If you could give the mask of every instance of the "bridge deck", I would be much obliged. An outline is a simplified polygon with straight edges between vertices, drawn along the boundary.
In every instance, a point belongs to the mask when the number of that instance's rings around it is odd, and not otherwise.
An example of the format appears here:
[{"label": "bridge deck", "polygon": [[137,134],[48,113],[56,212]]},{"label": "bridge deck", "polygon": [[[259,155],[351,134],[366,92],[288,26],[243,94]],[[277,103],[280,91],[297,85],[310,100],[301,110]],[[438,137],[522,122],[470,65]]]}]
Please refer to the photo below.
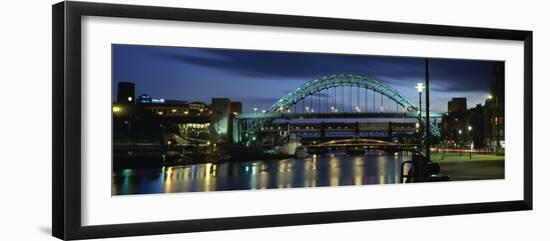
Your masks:
[{"label": "bridge deck", "polygon": [[[348,118],[418,118],[418,114],[413,112],[403,113],[292,113],[270,112],[265,113],[244,113],[237,116],[236,118],[241,119],[315,119]],[[430,118],[441,118],[444,113],[438,112],[430,112]],[[426,115],[423,113],[423,117]]]}]

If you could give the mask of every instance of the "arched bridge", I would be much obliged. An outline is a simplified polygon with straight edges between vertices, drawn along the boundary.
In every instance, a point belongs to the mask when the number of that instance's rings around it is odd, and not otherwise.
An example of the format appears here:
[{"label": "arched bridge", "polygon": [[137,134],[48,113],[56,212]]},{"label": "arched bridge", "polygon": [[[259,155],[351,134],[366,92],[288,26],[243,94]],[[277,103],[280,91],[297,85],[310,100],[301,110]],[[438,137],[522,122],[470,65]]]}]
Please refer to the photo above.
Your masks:
[{"label": "arched bridge", "polygon": [[[419,108],[397,90],[390,86],[377,80],[365,76],[346,74],[336,74],[318,78],[305,83],[281,98],[273,104],[270,108],[253,113],[239,115],[235,118],[246,121],[246,136],[257,136],[264,125],[275,119],[338,118],[419,118]],[[438,127],[430,121],[431,136],[440,137]],[[384,110],[384,104],[395,103],[395,112]],[[441,113],[430,112],[430,118],[441,118]],[[380,110],[376,110],[377,94],[379,98]],[[341,94],[337,93],[336,88],[341,88]],[[384,99],[392,100],[384,103]],[[424,113],[420,113],[424,121]],[[364,95],[360,96],[362,88]],[[373,107],[369,112],[369,105]],[[370,89],[372,94],[367,94]],[[368,95],[373,98],[368,100]],[[302,107],[297,109],[298,105]]]},{"label": "arched bridge", "polygon": [[284,112],[289,110],[291,106],[295,104],[309,96],[327,89],[346,86],[363,88],[375,91],[389,98],[394,101],[406,110],[406,112],[413,112],[419,110],[415,105],[396,90],[390,86],[378,81],[365,76],[346,74],[338,74],[323,77],[309,81],[300,86],[296,89],[280,99],[273,105],[269,108],[269,112]]},{"label": "arched bridge", "polygon": [[308,145],[305,146],[315,152],[315,150],[338,149],[346,150],[347,149],[355,149],[360,148],[366,150],[388,150],[397,151],[410,150],[414,150],[416,144],[406,144],[390,142],[381,140],[371,139],[364,139],[352,138],[354,139],[337,140],[333,140],[325,142]]}]

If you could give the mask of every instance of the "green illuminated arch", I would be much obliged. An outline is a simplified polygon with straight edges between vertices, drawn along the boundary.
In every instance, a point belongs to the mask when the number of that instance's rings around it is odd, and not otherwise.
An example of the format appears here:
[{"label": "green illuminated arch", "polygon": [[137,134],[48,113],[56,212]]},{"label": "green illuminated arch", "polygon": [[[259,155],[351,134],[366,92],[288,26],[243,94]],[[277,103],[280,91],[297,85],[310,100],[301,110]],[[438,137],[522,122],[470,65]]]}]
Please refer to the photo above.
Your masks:
[{"label": "green illuminated arch", "polygon": [[307,82],[280,99],[268,109],[271,112],[283,112],[289,109],[293,105],[305,98],[323,90],[331,88],[349,86],[373,90],[391,99],[401,106],[402,106],[405,111],[410,112],[416,112],[418,109],[415,105],[396,90],[390,86],[365,76],[346,74],[336,74],[315,79]]}]

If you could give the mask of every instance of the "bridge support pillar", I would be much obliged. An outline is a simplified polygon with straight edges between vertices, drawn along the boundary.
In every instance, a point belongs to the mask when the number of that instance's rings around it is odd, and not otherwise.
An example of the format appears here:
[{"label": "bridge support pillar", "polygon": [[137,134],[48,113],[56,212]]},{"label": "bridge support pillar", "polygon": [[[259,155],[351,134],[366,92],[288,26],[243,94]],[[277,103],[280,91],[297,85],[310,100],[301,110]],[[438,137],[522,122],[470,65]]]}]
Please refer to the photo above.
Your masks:
[{"label": "bridge support pillar", "polygon": [[392,139],[393,132],[392,127],[392,123],[391,120],[388,124],[388,130],[387,135],[388,141],[390,141],[391,143]]},{"label": "bridge support pillar", "polygon": [[359,122],[355,122],[354,134],[354,138],[360,138],[360,131]]},{"label": "bridge support pillar", "polygon": [[325,124],[324,122],[321,122],[320,127],[320,140],[323,141],[326,139]]}]

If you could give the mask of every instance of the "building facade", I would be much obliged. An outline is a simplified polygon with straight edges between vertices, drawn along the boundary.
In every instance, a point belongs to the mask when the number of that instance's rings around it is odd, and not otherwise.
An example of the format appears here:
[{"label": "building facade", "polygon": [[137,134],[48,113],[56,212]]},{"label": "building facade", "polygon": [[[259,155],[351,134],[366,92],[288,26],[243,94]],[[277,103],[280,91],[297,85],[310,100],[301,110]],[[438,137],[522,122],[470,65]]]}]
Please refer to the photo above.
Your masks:
[{"label": "building facade", "polygon": [[484,105],[479,104],[475,107],[470,109],[465,109],[466,105],[466,98],[454,98],[448,102],[449,107],[448,112],[442,119],[441,127],[445,144],[456,147],[467,148],[490,148],[497,152],[503,152],[505,147],[504,112],[505,105],[504,98],[504,63],[502,62],[495,65],[493,78],[491,82],[491,92],[487,94]]},{"label": "building facade", "polygon": [[452,98],[452,100],[450,101],[448,101],[448,111],[449,113],[458,112],[463,112],[467,110],[467,99],[463,97],[459,98]]}]

